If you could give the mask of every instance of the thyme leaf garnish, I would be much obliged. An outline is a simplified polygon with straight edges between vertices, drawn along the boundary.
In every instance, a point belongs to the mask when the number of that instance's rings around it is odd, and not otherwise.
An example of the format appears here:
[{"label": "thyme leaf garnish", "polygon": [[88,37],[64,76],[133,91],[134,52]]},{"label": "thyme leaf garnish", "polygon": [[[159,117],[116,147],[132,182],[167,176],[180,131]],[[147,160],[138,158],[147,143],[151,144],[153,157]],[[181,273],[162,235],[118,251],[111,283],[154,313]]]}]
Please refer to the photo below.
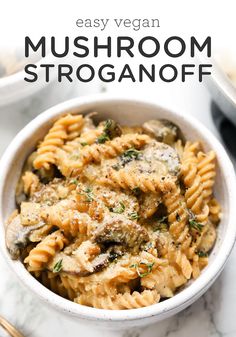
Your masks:
[{"label": "thyme leaf garnish", "polygon": [[88,143],[86,142],[82,142],[80,143],[83,147],[88,145]]},{"label": "thyme leaf garnish", "polygon": [[191,210],[187,209],[189,216],[189,225],[190,229],[193,229],[197,231],[197,232],[201,232],[204,226],[204,225],[196,221],[196,219],[195,215]]},{"label": "thyme leaf garnish", "polygon": [[196,220],[189,220],[189,224],[190,228],[196,230],[197,232],[201,232],[204,226],[204,224],[203,226],[200,222],[199,224]]},{"label": "thyme leaf garnish", "polygon": [[[147,263],[142,261],[140,262],[139,263],[130,265],[130,268],[135,268],[140,278],[142,278],[148,275],[152,272],[153,267],[155,263],[154,262],[150,263]],[[141,271],[140,273],[140,268],[142,265],[146,266],[147,270],[147,271],[142,273]]]},{"label": "thyme leaf garnish", "polygon": [[94,196],[91,188],[89,187],[85,188],[87,189],[81,190],[83,191],[78,194],[83,195],[86,197],[86,201],[89,202],[93,201],[94,200]]},{"label": "thyme leaf garnish", "polygon": [[102,144],[103,144],[107,141],[109,140],[108,134],[107,136],[105,133],[101,134],[97,139],[97,143]]},{"label": "thyme leaf garnish", "polygon": [[121,202],[119,202],[119,206],[113,207],[115,208],[110,208],[109,210],[114,213],[120,214],[124,212],[125,210],[125,205]]},{"label": "thyme leaf garnish", "polygon": [[208,253],[202,251],[198,251],[197,253],[199,257],[208,257]]},{"label": "thyme leaf garnish", "polygon": [[138,213],[134,211],[134,212],[129,213],[128,216],[130,220],[135,220],[139,219],[139,217]]},{"label": "thyme leaf garnish", "polygon": [[57,261],[53,268],[53,273],[57,273],[61,271],[62,267],[62,259],[61,259]]}]

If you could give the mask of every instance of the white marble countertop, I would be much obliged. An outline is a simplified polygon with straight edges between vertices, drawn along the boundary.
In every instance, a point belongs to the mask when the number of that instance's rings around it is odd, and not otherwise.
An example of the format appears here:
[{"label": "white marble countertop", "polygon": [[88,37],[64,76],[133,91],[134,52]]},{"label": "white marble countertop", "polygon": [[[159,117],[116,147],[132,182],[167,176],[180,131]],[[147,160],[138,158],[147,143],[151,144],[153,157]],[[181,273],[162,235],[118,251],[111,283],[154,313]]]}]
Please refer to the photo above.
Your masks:
[{"label": "white marble countertop", "polygon": [[[236,289],[235,285],[236,273],[236,250],[235,248],[224,270],[219,278],[206,294],[190,307],[175,316],[157,324],[135,331],[116,332],[100,331],[68,319],[45,306],[26,289],[22,286],[0,256],[0,314],[21,330],[24,335],[30,337],[45,337],[54,335],[58,337],[67,336],[73,337],[86,335],[88,337],[97,336],[110,337],[114,336],[127,337],[204,337],[236,337],[236,321],[234,317],[236,310]],[[0,133],[1,137],[0,150],[1,154],[17,131],[35,115],[42,111],[47,107],[68,98],[83,94],[101,91],[104,87],[96,85],[82,88],[74,86],[65,89],[61,86],[51,86],[30,100],[18,103],[10,107],[0,107]],[[205,123],[216,134],[210,115],[210,99],[204,87],[194,82],[189,85],[153,85],[149,88],[145,87],[145,98],[158,101],[166,106],[170,106],[180,110],[184,113],[191,113]],[[127,87],[115,85],[105,88],[114,92],[127,93]],[[132,90],[128,90],[128,94],[144,95],[143,87],[134,86]],[[0,337],[7,336],[0,328]]]}]

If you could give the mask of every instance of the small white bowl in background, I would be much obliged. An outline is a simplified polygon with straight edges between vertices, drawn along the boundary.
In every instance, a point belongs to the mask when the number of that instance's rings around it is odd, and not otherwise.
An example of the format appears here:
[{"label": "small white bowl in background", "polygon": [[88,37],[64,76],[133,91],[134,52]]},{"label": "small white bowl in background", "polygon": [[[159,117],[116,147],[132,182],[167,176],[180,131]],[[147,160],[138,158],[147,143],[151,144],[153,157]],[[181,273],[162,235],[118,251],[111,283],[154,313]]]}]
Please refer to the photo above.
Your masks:
[{"label": "small white bowl in background", "polygon": [[[236,65],[235,61],[227,64],[227,58],[220,58],[216,53],[216,56],[210,60],[213,66],[211,76],[205,77],[205,82],[214,101],[228,119],[236,125],[236,80],[230,79],[229,75],[231,70],[235,78],[236,69]],[[202,58],[203,63],[210,62],[203,58]],[[230,59],[229,56],[228,54],[228,59]]]},{"label": "small white bowl in background", "polygon": [[[37,70],[34,70],[38,77],[37,81],[33,82],[26,82],[24,79],[26,76],[24,69],[22,69],[10,75],[5,76],[0,78],[0,107],[8,105],[14,103],[32,95],[48,85],[49,84],[45,80],[45,69],[40,67],[40,63],[49,64],[55,64],[55,60],[50,53],[43,59],[41,59],[34,63],[30,58],[29,60],[24,63],[32,63],[37,66]],[[51,72],[50,84],[54,80],[56,71]]]},{"label": "small white bowl in background", "polygon": [[[44,112],[27,125],[15,138],[7,149],[0,163],[1,176],[0,181],[0,245],[4,258],[23,284],[42,300],[56,310],[69,316],[74,320],[79,320],[88,324],[95,323],[103,328],[118,329],[125,329],[140,326],[144,326],[164,319],[179,312],[194,302],[211,286],[222,270],[234,245],[236,234],[235,220],[236,216],[236,186],[235,173],[231,162],[223,147],[207,128],[191,116],[184,116],[179,113],[164,109],[155,104],[136,99],[119,98],[115,96],[101,94],[103,95],[89,96],[71,100],[56,106]],[[198,279],[190,282],[180,291],[174,297],[148,307],[138,309],[115,311],[97,309],[84,306],[74,303],[55,294],[46,288],[30,275],[21,262],[11,260],[5,245],[5,222],[9,215],[15,207],[14,195],[17,182],[25,159],[35,147],[37,143],[46,133],[51,125],[61,114],[70,113],[81,113],[85,114],[92,111],[97,111],[100,119],[112,118],[123,124],[140,124],[149,119],[162,118],[169,119],[179,126],[188,140],[201,140],[205,150],[213,149],[216,153],[218,161],[217,176],[215,193],[222,206],[223,212],[223,218],[218,228],[218,234],[217,241],[210,255],[209,264],[202,272]]]}]

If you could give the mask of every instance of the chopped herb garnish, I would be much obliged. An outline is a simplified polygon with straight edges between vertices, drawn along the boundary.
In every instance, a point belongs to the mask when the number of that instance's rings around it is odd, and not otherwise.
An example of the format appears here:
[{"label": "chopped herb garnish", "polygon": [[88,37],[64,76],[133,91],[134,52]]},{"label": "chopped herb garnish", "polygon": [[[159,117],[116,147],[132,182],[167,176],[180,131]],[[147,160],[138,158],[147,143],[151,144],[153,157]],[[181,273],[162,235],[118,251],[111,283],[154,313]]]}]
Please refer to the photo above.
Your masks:
[{"label": "chopped herb garnish", "polygon": [[125,210],[125,205],[121,202],[119,202],[119,206],[112,208],[109,209],[111,212],[120,214],[124,212]]},{"label": "chopped herb garnish", "polygon": [[113,169],[117,171],[118,171],[122,168],[121,167],[118,163],[114,165],[112,165],[112,167]]},{"label": "chopped herb garnish", "polygon": [[134,264],[130,265],[130,268],[137,268],[138,266],[138,264]]},{"label": "chopped herb garnish", "polygon": [[198,251],[197,253],[199,257],[208,257],[208,253],[202,251]]},{"label": "chopped herb garnish", "polygon": [[140,159],[141,151],[137,150],[134,148],[130,148],[121,155],[120,156],[121,161],[123,166],[130,162],[130,161],[134,160],[138,160]]},{"label": "chopped herb garnish", "polygon": [[62,267],[62,259],[61,259],[57,261],[53,268],[53,273],[57,273],[61,271]]},{"label": "chopped herb garnish", "polygon": [[[150,263],[142,262],[142,261],[137,264],[134,264],[130,265],[130,268],[135,268],[140,278],[142,278],[148,275],[152,272],[152,269],[155,263],[154,262]],[[143,273],[140,272],[140,267],[143,265],[145,265],[147,269],[147,271]]]},{"label": "chopped herb garnish", "polygon": [[140,151],[133,148],[131,148],[129,149],[123,153],[123,156],[126,157],[132,157],[134,159],[138,159],[140,155]]},{"label": "chopped herb garnish", "polygon": [[85,192],[86,196],[88,201],[90,202],[94,200],[94,195],[93,197],[92,189],[88,187],[87,187],[84,192]]},{"label": "chopped herb garnish", "polygon": [[92,189],[89,187],[88,187],[81,193],[78,194],[86,196],[86,201],[89,202],[93,201],[94,199],[93,192],[92,194]]},{"label": "chopped herb garnish", "polygon": [[189,227],[192,229],[196,230],[197,232],[201,232],[204,226],[205,225],[201,225],[203,224],[197,222],[196,219],[195,214],[189,209],[187,209],[189,217]]},{"label": "chopped herb garnish", "polygon": [[97,139],[97,143],[102,144],[103,144],[107,141],[109,140],[108,134],[107,136],[105,133],[101,134]]},{"label": "chopped herb garnish", "polygon": [[104,127],[103,132],[97,139],[97,143],[102,144],[109,140],[110,140],[116,137],[121,135],[122,132],[120,127],[114,120],[110,119],[108,119],[105,123]]},{"label": "chopped herb garnish", "polygon": [[105,123],[104,130],[103,132],[110,138],[108,139],[113,139],[113,138],[121,136],[122,132],[122,131],[118,123],[111,119],[108,119]]},{"label": "chopped herb garnish", "polygon": [[134,220],[139,219],[139,216],[137,212],[132,212],[128,214],[129,219]]},{"label": "chopped herb garnish", "polygon": [[89,187],[88,187],[84,190],[86,194],[87,193],[91,193],[92,191],[93,190]]},{"label": "chopped herb garnish", "polygon": [[189,220],[189,224],[190,228],[191,228],[199,232],[201,232],[204,226],[200,223],[196,222],[198,221],[193,220]]},{"label": "chopped herb garnish", "polygon": [[78,180],[76,179],[71,179],[69,183],[72,184],[77,185],[78,184]]},{"label": "chopped herb garnish", "polygon": [[80,144],[83,146],[87,146],[89,144],[86,142],[81,142]]},{"label": "chopped herb garnish", "polygon": [[104,128],[104,133],[108,133],[110,129],[112,126],[112,124],[115,122],[111,119],[107,119],[109,120],[106,120]]}]

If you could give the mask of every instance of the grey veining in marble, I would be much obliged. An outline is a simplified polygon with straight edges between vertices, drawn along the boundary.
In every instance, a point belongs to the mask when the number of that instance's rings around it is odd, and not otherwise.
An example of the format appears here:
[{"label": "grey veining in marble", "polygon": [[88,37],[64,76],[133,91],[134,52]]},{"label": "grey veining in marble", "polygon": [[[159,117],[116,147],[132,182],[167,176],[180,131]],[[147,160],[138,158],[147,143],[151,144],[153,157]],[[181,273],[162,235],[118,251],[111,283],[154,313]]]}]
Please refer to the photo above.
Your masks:
[{"label": "grey veining in marble", "polygon": [[[6,265],[0,255],[0,314],[6,318],[17,327],[28,337],[45,337],[54,336],[61,337],[65,336],[74,337],[80,336],[113,337],[200,337],[236,337],[236,289],[235,285],[236,275],[236,249],[234,249],[229,261],[220,277],[206,294],[190,307],[177,315],[162,322],[142,329],[122,332],[111,332],[94,329],[88,326],[84,326],[61,315],[43,304],[21,285],[16,277]],[[57,85],[52,85],[30,99],[11,106],[11,107],[0,107],[0,132],[1,136],[0,153],[3,151],[17,131],[23,127],[31,118],[48,107],[67,98],[75,97],[82,94],[101,91],[100,83],[91,87],[81,88],[76,86],[64,88]],[[187,110],[204,122],[214,132],[214,127],[209,114],[209,97],[204,88],[198,86],[194,95],[187,92],[180,93],[172,87],[172,107],[174,102],[179,109],[183,109],[183,114]],[[168,106],[170,88],[158,88],[158,95],[153,85],[150,90],[146,90],[148,97],[159,99],[164,104]],[[118,86],[108,87],[108,90],[121,93],[127,90]],[[0,328],[0,337],[7,336]],[[200,96],[201,100],[195,99],[196,94]]]}]

